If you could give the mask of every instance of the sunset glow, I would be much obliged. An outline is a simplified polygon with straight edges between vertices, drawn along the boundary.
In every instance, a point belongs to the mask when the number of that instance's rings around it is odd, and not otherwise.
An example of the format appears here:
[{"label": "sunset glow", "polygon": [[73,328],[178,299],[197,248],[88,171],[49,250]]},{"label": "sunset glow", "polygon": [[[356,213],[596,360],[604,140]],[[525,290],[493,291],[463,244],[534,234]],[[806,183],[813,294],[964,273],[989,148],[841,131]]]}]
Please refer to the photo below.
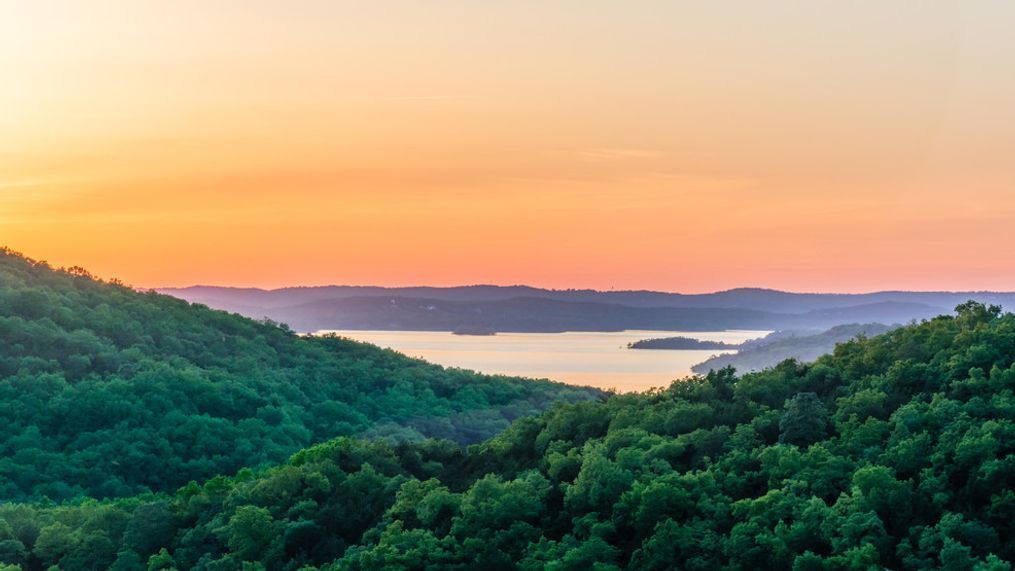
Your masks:
[{"label": "sunset glow", "polygon": [[942,2],[547,2],[169,2],[0,0],[0,243],[57,265],[79,265],[140,287],[179,286],[197,283],[269,287],[339,283],[390,285],[487,283],[700,292],[750,285],[804,291],[975,289],[1015,290],[1015,42],[1015,4],[1006,1]]}]

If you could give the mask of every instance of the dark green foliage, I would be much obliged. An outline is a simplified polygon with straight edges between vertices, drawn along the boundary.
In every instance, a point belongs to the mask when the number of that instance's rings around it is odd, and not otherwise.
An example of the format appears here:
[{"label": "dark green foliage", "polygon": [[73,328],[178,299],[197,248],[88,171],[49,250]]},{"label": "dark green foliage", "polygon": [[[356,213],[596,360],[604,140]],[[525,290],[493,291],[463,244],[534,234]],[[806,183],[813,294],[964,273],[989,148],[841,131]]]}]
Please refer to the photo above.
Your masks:
[{"label": "dark green foliage", "polygon": [[141,560],[131,530],[142,523],[157,530],[169,505],[176,531],[148,561],[184,569],[298,569],[307,565],[328,569],[873,569],[1009,569],[1015,550],[1015,317],[984,306],[963,306],[956,317],[942,317],[875,338],[848,342],[810,366],[793,363],[739,378],[727,369],[643,395],[618,395],[606,402],[562,405],[541,416],[519,420],[500,435],[464,450],[449,442],[392,443],[343,438],[299,452],[286,465],[186,486],[173,497],[144,497],[99,503],[0,506],[0,554],[35,570],[55,563],[68,570]]},{"label": "dark green foliage", "polygon": [[779,424],[780,432],[780,442],[804,446],[825,439],[828,421],[828,414],[824,405],[815,393],[811,392],[798,394],[787,402]]},{"label": "dark green foliage", "polygon": [[[514,419],[539,412],[558,399],[573,401],[596,397],[598,392],[551,383],[482,375],[435,366],[368,345],[337,338],[300,337],[285,328],[213,310],[154,293],[140,293],[121,285],[100,283],[78,268],[60,272],[2,249],[0,253],[0,451],[0,498],[9,500],[39,497],[65,499],[80,495],[114,497],[174,489],[187,483],[262,465],[277,464],[302,447],[343,435],[362,434],[412,439],[439,437],[465,443],[481,441],[506,427]],[[161,537],[147,532],[130,533],[127,547],[144,558],[154,553],[151,543]],[[17,545],[0,543],[0,554],[18,550]],[[43,537],[53,537],[62,530],[54,528]]]}]

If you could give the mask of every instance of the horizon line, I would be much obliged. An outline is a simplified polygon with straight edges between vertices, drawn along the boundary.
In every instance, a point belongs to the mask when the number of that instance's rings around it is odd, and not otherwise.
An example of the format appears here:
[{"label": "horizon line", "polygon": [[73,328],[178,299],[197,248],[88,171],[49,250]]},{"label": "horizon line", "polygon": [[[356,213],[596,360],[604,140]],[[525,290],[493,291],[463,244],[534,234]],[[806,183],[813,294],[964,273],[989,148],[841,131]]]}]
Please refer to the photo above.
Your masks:
[{"label": "horizon line", "polygon": [[695,293],[648,289],[600,289],[588,287],[560,288],[544,287],[525,284],[509,284],[479,283],[451,285],[428,285],[424,284],[387,286],[374,284],[345,284],[291,285],[276,287],[241,286],[206,284],[200,283],[186,286],[173,286],[141,287],[136,289],[155,291],[177,291],[202,288],[206,288],[270,292],[299,289],[349,288],[397,290],[402,289],[431,289],[440,290],[474,288],[523,288],[551,292],[584,292],[608,294],[633,293],[641,293],[684,296],[705,296],[747,291],[766,292],[795,295],[817,295],[858,296],[899,293],[916,294],[992,294],[1015,295],[1015,290],[999,290],[979,289],[957,290],[931,289],[925,290],[891,289],[870,290],[859,292],[823,291],[798,291],[756,286],[741,286],[725,289]]}]

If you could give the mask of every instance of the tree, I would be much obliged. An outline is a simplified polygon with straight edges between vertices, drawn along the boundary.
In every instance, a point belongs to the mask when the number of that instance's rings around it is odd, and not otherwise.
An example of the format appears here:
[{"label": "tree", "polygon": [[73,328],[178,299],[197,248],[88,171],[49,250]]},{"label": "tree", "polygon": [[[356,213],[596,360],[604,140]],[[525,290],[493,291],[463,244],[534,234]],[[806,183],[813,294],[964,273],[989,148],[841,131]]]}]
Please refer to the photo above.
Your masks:
[{"label": "tree", "polygon": [[142,504],[135,509],[127,525],[123,541],[125,546],[133,550],[143,557],[149,556],[170,542],[176,530],[173,513],[166,501],[157,501],[152,503]]},{"label": "tree", "polygon": [[65,524],[56,522],[41,529],[38,538],[32,552],[44,563],[50,565],[57,565],[62,557],[75,548],[79,539],[74,535],[73,530]]},{"label": "tree", "polygon": [[176,571],[176,565],[174,560],[166,548],[162,548],[157,554],[153,555],[149,558],[147,567],[148,571]]},{"label": "tree", "polygon": [[243,561],[254,561],[260,558],[267,550],[275,536],[275,525],[269,511],[265,508],[246,505],[239,508],[229,522],[228,546]]},{"label": "tree", "polygon": [[829,415],[824,405],[815,393],[811,392],[799,393],[786,402],[785,409],[779,423],[780,433],[780,442],[805,446],[825,438]]}]

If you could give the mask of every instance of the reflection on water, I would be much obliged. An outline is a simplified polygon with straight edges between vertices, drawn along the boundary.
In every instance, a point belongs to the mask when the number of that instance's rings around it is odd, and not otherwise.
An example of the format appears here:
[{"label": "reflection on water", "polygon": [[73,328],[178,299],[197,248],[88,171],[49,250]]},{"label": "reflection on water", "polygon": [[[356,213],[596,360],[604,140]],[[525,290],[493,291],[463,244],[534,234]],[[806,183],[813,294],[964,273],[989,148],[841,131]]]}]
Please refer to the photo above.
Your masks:
[{"label": "reflection on water", "polygon": [[766,335],[767,331],[737,331],[716,332],[632,331],[614,332],[500,333],[494,336],[455,335],[445,332],[395,331],[324,331],[389,348],[442,365],[465,368],[481,372],[551,379],[572,384],[615,389],[622,392],[639,391],[658,386],[667,386],[671,381],[691,374],[691,367],[712,355],[731,351],[705,350],[627,350],[627,344],[641,339],[680,336],[698,339],[736,343]]}]

